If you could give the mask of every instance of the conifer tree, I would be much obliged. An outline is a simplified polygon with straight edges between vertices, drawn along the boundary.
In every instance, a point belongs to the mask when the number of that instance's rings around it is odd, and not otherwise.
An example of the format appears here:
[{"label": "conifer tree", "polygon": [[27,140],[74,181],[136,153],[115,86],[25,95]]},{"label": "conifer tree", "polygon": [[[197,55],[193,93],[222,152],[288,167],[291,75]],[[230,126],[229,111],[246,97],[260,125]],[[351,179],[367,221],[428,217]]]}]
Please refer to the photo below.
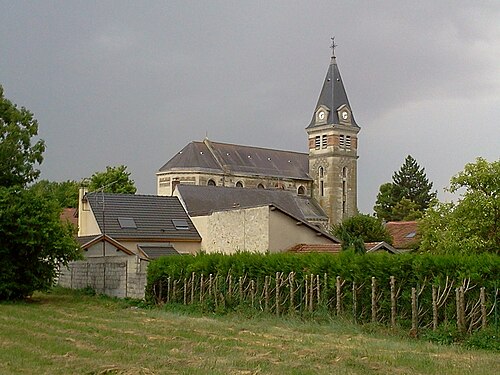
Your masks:
[{"label": "conifer tree", "polygon": [[429,181],[425,173],[425,169],[419,166],[416,160],[409,154],[405,160],[399,171],[395,172],[392,177],[392,183],[386,183],[381,186],[374,209],[379,218],[388,221],[392,221],[411,220],[422,216],[423,212],[429,207],[431,203],[436,197],[436,192],[432,191],[433,183]]}]

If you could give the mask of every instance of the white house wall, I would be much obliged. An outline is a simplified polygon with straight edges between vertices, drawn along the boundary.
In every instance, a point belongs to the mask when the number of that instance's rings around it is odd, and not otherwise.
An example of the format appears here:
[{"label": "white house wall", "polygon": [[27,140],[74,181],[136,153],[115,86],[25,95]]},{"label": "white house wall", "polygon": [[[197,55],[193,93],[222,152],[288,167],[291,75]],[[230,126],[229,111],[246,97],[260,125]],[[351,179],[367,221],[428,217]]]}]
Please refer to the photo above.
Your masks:
[{"label": "white house wall", "polygon": [[208,253],[219,252],[227,254],[231,254],[240,251],[258,252],[263,253],[268,251],[269,245],[269,209],[268,205],[260,207],[216,212],[208,216],[193,217],[191,218],[202,238],[202,250]]},{"label": "white house wall", "polygon": [[294,219],[278,210],[270,210],[269,227],[270,236],[269,241],[269,248],[270,252],[280,252],[285,251],[298,244],[330,244],[335,242],[323,236],[319,236],[316,231],[305,224]]}]

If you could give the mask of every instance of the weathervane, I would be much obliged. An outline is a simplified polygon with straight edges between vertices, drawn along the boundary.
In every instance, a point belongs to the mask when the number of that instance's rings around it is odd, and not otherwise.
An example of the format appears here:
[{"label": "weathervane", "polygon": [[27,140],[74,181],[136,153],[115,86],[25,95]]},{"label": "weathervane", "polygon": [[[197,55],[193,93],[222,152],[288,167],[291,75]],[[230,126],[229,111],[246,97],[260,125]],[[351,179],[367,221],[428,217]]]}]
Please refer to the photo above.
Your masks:
[{"label": "weathervane", "polygon": [[332,57],[335,57],[335,48],[339,45],[336,45],[334,39],[336,38],[334,37],[331,38],[332,42],[332,43],[330,47],[332,50]]}]

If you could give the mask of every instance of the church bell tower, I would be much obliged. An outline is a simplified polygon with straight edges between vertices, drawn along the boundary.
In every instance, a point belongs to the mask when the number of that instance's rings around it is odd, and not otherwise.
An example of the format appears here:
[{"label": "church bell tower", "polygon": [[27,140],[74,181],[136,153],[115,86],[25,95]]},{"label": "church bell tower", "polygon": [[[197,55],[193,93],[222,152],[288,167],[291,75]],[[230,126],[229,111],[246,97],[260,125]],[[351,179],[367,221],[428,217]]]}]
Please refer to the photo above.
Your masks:
[{"label": "church bell tower", "polygon": [[306,128],[309,142],[309,173],[313,180],[313,187],[312,196],[317,200],[328,216],[331,224],[336,224],[358,213],[357,206],[357,162],[358,134],[360,129],[355,120],[347,96],[336,60],[334,38],[332,38],[332,54],[330,63],[322,89],[310,123]]}]

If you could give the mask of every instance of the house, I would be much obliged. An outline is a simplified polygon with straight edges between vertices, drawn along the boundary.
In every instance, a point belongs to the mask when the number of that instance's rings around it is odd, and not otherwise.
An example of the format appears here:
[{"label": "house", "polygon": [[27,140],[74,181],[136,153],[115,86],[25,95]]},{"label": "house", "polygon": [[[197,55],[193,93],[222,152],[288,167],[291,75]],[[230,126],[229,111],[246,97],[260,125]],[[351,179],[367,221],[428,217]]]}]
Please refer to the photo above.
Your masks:
[{"label": "house", "polygon": [[306,126],[305,144],[308,149],[307,153],[216,142],[209,140],[191,142],[160,167],[156,175],[158,195],[172,195],[178,185],[186,185],[234,187],[254,189],[279,189],[310,198],[323,209],[329,221],[328,225],[336,224],[347,218],[357,214],[357,185],[358,135],[360,128],[355,119],[346,92],[335,55],[332,53],[329,66],[310,122]]},{"label": "house", "polygon": [[410,251],[416,248],[420,240],[420,236],[418,232],[418,225],[417,221],[402,221],[398,222],[392,221],[385,224],[387,230],[393,239],[393,247],[399,251]]},{"label": "house", "polygon": [[197,253],[200,249],[201,237],[188,216],[177,197],[124,194],[112,194],[100,193],[88,193],[80,197],[80,202],[78,216],[78,236],[87,257],[102,256],[113,256],[117,253],[136,256],[146,259],[153,259],[163,254],[168,255],[173,253],[190,254]]},{"label": "house", "polygon": [[[313,245],[335,244],[340,242],[322,229],[322,224],[328,221],[326,215],[313,199],[303,196],[298,196],[290,192],[275,190],[212,186],[178,185],[173,195],[178,197],[202,237],[201,250],[208,252],[220,252],[228,254],[240,251],[261,252],[261,253],[285,251],[298,244],[305,243]],[[315,226],[312,222],[320,223]]]},{"label": "house", "polygon": [[[300,253],[324,253],[337,254],[342,251],[342,244],[313,245],[305,244],[299,244],[289,249],[289,252]],[[372,253],[385,251],[391,254],[395,254],[399,253],[396,249],[386,242],[382,241],[383,242],[378,242],[364,243],[366,253]]]}]

